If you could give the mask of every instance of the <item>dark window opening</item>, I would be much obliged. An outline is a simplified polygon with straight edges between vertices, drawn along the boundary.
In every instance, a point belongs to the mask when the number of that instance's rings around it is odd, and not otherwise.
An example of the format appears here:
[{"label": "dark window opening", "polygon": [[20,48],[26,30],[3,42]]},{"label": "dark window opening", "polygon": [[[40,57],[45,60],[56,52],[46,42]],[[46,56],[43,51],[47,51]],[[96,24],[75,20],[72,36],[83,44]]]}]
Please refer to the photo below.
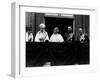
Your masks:
[{"label": "dark window opening", "polygon": [[72,28],[72,32],[73,30],[73,19],[71,18],[63,18],[49,17],[45,17],[46,30],[48,33],[49,37],[52,35],[54,27],[58,27],[59,28],[59,32],[63,37],[65,33],[68,32],[68,26],[71,26]]}]

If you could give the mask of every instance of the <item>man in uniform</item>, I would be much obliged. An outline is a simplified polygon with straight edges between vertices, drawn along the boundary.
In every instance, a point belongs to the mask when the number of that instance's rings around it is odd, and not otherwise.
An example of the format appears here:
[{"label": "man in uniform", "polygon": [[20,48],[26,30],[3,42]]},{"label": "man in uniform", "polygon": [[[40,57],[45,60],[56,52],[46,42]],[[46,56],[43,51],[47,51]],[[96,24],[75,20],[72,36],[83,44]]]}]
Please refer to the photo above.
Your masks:
[{"label": "man in uniform", "polygon": [[59,34],[59,29],[60,28],[56,27],[55,26],[54,31],[50,38],[50,42],[64,42],[64,40],[61,34]]},{"label": "man in uniform", "polygon": [[89,41],[87,34],[83,32],[83,29],[81,28],[79,28],[79,32],[80,32],[78,40],[82,43],[88,43],[88,39]]},{"label": "man in uniform", "polygon": [[45,24],[42,23],[39,25],[40,29],[37,33],[35,37],[35,42],[45,42],[49,40],[48,34],[45,30],[45,26],[46,28]]},{"label": "man in uniform", "polygon": [[74,39],[74,35],[72,31],[72,27],[70,26],[68,26],[68,33],[65,33],[66,41],[68,42],[72,42]]}]

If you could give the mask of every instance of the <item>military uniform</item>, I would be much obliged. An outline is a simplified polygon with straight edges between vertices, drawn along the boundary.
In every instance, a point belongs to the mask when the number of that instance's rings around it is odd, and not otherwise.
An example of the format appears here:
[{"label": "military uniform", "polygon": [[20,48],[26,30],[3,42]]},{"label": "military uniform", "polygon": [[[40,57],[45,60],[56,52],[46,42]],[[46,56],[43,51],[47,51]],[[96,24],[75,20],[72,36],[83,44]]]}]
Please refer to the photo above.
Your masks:
[{"label": "military uniform", "polygon": [[84,33],[79,36],[79,41],[82,43],[88,43],[89,41],[87,34]]}]

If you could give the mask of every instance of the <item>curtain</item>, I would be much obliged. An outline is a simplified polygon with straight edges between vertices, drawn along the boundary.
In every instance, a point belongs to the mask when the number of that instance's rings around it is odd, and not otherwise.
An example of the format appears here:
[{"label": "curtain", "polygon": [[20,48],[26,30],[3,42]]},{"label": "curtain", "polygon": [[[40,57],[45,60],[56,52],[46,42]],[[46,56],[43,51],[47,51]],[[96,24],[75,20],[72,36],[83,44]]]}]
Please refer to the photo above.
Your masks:
[{"label": "curtain", "polygon": [[35,13],[35,32],[36,34],[39,30],[39,24],[44,23],[44,13]]},{"label": "curtain", "polygon": [[26,20],[25,18],[26,26],[26,31],[32,31],[33,35],[34,39],[36,34],[39,30],[39,25],[40,23],[44,23],[44,13],[36,13],[30,12],[26,12]]},{"label": "curtain", "polygon": [[53,66],[57,65],[55,66],[60,65],[67,65],[82,64],[89,64],[89,46],[85,44],[82,44],[78,42],[72,43],[64,43],[66,42],[62,43],[37,43],[39,42],[35,43],[37,42],[31,43],[32,42],[28,43],[30,42],[26,43],[26,67],[29,67],[42,66],[47,62],[49,62],[47,61],[51,62],[52,67]]},{"label": "curtain", "polygon": [[75,15],[75,19],[74,17],[75,21],[75,39],[77,39],[77,38],[80,33],[79,32],[79,28],[82,28],[83,29],[83,33],[84,31],[88,36],[89,38],[89,15]]}]

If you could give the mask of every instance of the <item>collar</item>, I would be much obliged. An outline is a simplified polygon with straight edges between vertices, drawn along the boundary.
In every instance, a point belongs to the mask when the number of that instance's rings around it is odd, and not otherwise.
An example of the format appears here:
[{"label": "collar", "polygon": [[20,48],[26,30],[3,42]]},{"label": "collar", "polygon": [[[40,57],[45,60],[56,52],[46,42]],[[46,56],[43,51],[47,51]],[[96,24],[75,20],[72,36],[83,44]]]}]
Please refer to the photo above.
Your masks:
[{"label": "collar", "polygon": [[39,35],[41,33],[46,33],[46,31],[40,32],[42,31],[39,31]]}]

